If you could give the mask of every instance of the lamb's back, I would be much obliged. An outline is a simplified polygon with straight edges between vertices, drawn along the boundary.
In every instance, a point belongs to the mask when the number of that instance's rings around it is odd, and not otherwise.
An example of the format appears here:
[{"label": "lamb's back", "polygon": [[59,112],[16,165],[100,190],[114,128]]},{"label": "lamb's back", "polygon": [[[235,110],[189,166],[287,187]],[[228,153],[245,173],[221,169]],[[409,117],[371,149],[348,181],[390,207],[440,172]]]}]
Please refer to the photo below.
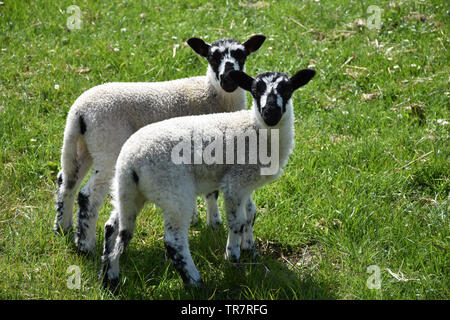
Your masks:
[{"label": "lamb's back", "polygon": [[188,114],[202,114],[210,111],[211,107],[214,103],[216,94],[212,88],[208,86],[205,75],[189,78],[160,82],[115,82],[103,84],[92,88],[83,93],[75,102],[70,110],[72,114],[82,115],[87,122],[98,123],[128,121],[136,130],[150,123]]},{"label": "lamb's back", "polygon": [[243,111],[210,114],[193,116],[188,116],[173,118],[145,126],[132,135],[123,146],[121,153],[130,158],[141,159],[153,159],[164,158],[165,161],[171,154],[174,147],[183,141],[190,141],[197,136],[208,137],[224,136],[228,132],[244,132],[248,129],[254,128],[254,123],[252,119],[252,114],[250,110],[241,110]]}]

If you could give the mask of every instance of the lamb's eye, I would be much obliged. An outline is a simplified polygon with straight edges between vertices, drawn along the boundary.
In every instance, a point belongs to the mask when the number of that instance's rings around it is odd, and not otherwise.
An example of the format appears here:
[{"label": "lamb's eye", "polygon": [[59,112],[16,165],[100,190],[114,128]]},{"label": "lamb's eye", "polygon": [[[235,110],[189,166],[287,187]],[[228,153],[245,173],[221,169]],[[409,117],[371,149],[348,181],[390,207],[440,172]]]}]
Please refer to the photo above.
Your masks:
[{"label": "lamb's eye", "polygon": [[289,98],[291,94],[291,90],[289,84],[285,82],[282,82],[278,84],[277,89],[278,92],[281,96],[285,98]]},{"label": "lamb's eye", "polygon": [[263,81],[259,81],[258,83],[257,81],[256,88],[256,93],[258,93],[260,95],[264,94],[264,93],[266,89],[266,85]]},{"label": "lamb's eye", "polygon": [[231,54],[236,60],[241,61],[245,59],[245,55],[243,51],[239,50],[235,50],[237,51],[233,51]]},{"label": "lamb's eye", "polygon": [[214,51],[211,57],[213,57],[211,58],[217,61],[221,59],[221,53],[217,50],[215,51]]}]

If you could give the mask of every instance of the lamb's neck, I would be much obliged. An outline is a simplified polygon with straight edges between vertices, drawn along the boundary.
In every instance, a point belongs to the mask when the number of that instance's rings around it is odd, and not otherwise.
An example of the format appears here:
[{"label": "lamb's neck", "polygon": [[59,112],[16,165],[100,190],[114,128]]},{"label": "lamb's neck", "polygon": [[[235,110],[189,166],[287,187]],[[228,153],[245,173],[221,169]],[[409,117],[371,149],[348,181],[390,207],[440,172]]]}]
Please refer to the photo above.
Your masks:
[{"label": "lamb's neck", "polygon": [[294,116],[291,108],[290,112],[288,113],[292,113],[287,117],[283,116],[284,119],[282,119],[283,123],[280,126],[280,166],[283,167],[287,164],[289,157],[293,150],[294,146],[294,138],[295,134],[294,127]]},{"label": "lamb's neck", "polygon": [[212,91],[217,95],[216,100],[223,106],[225,110],[230,111],[230,112],[247,108],[247,103],[246,94],[244,90],[239,87],[234,91],[230,93],[224,91],[215,77],[214,73],[209,65],[208,67],[207,74],[206,78],[207,84],[211,91]]},{"label": "lamb's neck", "polygon": [[275,126],[270,127],[265,124],[262,118],[257,110],[255,104],[252,107],[253,114],[253,118],[256,125],[257,129],[267,129],[268,135],[267,140],[270,144],[272,131],[277,129],[278,133],[279,158],[280,168],[284,167],[287,163],[294,146],[294,137],[295,133],[294,128],[294,116],[292,106],[288,106],[287,109],[279,123]]},{"label": "lamb's neck", "polygon": [[220,88],[217,92],[218,96],[218,100],[230,111],[242,110],[247,108],[247,102],[246,95],[244,90],[240,88],[237,88],[234,92],[230,93],[225,92],[224,90]]}]

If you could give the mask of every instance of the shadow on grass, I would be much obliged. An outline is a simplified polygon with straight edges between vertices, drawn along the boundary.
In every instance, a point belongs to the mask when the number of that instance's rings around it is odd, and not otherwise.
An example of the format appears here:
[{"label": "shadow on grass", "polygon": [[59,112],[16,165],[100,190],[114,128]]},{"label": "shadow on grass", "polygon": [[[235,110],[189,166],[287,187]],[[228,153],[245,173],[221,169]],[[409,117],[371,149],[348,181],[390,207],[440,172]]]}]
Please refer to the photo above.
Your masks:
[{"label": "shadow on grass", "polygon": [[259,252],[259,256],[255,258],[242,256],[240,263],[236,264],[231,263],[224,259],[224,253],[227,235],[224,227],[215,230],[202,226],[194,226],[190,232],[190,248],[195,263],[202,276],[204,284],[203,288],[192,288],[184,286],[179,275],[166,255],[162,239],[149,241],[149,235],[142,238],[138,235],[133,238],[125,254],[121,257],[120,272],[121,286],[115,298],[122,299],[252,299],[336,299],[332,289],[332,285],[318,278],[317,272],[308,265],[300,267],[290,263],[284,263],[272,255],[265,252]]}]

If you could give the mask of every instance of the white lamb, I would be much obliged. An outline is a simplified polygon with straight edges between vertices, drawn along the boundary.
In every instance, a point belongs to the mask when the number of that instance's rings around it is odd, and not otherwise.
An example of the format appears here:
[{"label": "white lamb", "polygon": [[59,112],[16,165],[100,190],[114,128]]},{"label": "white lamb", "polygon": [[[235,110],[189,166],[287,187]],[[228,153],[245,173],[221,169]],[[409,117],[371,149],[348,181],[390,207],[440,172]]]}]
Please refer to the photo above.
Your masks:
[{"label": "white lamb", "polygon": [[[202,283],[200,275],[195,266],[190,253],[188,239],[188,230],[197,194],[202,194],[217,190],[223,192],[229,231],[225,256],[232,261],[239,261],[241,249],[254,251],[253,226],[256,209],[251,197],[251,193],[281,175],[294,145],[294,116],[291,98],[293,92],[310,81],[315,74],[315,70],[303,69],[290,78],[282,73],[267,72],[253,78],[240,71],[232,71],[228,74],[241,88],[251,92],[253,99],[252,109],[228,113],[182,117],[167,120],[144,127],[137,132],[124,144],[117,161],[114,182],[114,210],[105,226],[105,239],[103,255],[103,279],[105,287],[117,285],[119,270],[119,258],[129,243],[135,228],[136,217],[146,201],[153,202],[163,209],[165,227],[164,242],[167,252],[185,284],[196,286]],[[263,157],[261,150],[270,150],[272,159],[270,165]],[[254,157],[256,148],[259,156]],[[250,143],[245,143],[247,137]]]},{"label": "white lamb", "polygon": [[[56,197],[56,215],[54,225],[54,231],[64,233],[72,228],[74,197],[84,177],[93,164],[92,175],[78,196],[78,228],[76,234],[76,245],[81,252],[93,254],[95,247],[95,230],[99,210],[109,190],[114,172],[114,166],[121,147],[130,136],[139,129],[149,124],[174,117],[241,110],[246,108],[246,94],[226,75],[229,70],[244,70],[247,56],[260,48],[265,39],[264,35],[254,35],[243,44],[231,39],[218,40],[210,45],[197,38],[192,38],[187,41],[194,51],[208,60],[207,75],[163,82],[145,83],[109,83],[95,87],[83,93],[75,102],[69,112],[65,129],[61,160],[61,170],[58,174]],[[218,191],[212,190],[206,195],[208,212],[207,223],[214,227],[221,223],[217,202]]]}]

